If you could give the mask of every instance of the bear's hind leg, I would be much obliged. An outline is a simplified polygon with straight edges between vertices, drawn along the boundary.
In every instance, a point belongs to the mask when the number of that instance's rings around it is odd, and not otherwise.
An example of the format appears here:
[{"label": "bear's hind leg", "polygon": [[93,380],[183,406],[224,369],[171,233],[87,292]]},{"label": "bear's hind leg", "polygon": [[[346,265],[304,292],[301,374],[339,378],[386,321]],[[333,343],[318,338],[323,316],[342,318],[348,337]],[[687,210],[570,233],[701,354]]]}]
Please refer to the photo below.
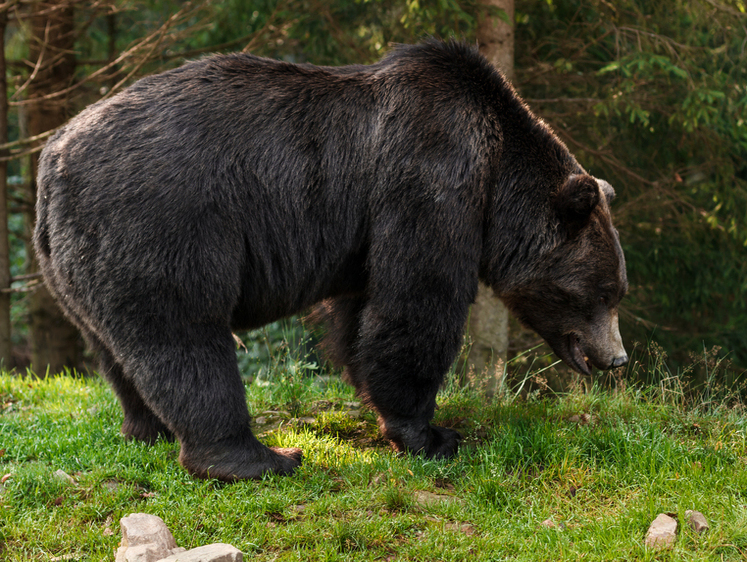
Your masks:
[{"label": "bear's hind leg", "polygon": [[160,437],[170,441],[174,441],[174,434],[154,413],[145,403],[135,387],[125,377],[121,366],[116,362],[108,351],[100,351],[100,374],[110,383],[118,397],[124,413],[124,420],[120,431],[128,438],[143,441],[152,445]]},{"label": "bear's hind leg", "polygon": [[349,369],[355,358],[355,344],[359,330],[361,312],[365,306],[365,300],[361,297],[337,297],[324,300],[315,307],[306,319],[313,324],[323,326],[326,333],[320,345],[322,351],[326,360],[330,361],[337,368],[344,369],[343,378],[349,383],[358,389],[360,381],[356,381],[354,372]]},{"label": "bear's hind leg", "polygon": [[124,414],[124,419],[121,429],[122,434],[131,439],[136,439],[152,445],[160,437],[170,441],[174,441],[174,435],[171,431],[147,405],[135,387],[127,378],[121,365],[117,362],[112,353],[103,343],[100,338],[93,333],[79,315],[68,309],[68,316],[76,323],[88,344],[90,349],[95,352],[99,360],[99,374],[110,384],[118,398]]},{"label": "bear's hind leg", "polygon": [[140,339],[135,350],[131,347],[126,371],[130,374],[139,394],[150,408],[173,432],[181,444],[180,463],[193,475],[204,478],[214,478],[226,481],[259,478],[266,473],[291,474],[301,463],[302,454],[299,448],[269,448],[258,441],[252,433],[243,384],[237,367],[233,337],[228,326],[192,324],[165,334],[160,330],[154,330],[149,338]]}]

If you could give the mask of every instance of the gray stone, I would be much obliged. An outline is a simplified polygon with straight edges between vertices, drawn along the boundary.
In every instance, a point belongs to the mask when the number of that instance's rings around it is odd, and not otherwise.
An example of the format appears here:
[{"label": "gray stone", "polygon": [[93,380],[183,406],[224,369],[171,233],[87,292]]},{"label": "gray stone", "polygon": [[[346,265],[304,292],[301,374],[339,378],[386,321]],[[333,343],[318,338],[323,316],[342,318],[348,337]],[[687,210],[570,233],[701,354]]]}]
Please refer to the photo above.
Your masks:
[{"label": "gray stone", "polygon": [[120,523],[122,534],[121,547],[117,550],[116,562],[156,562],[173,554],[177,548],[173,536],[161,518],[157,516],[143,513],[135,513],[121,519]]},{"label": "gray stone", "polygon": [[701,512],[693,510],[687,510],[685,513],[686,518],[689,525],[696,533],[701,534],[710,529],[710,527],[706,518]]},{"label": "gray stone", "polygon": [[137,546],[145,544],[157,544],[167,549],[171,549],[176,548],[176,544],[172,534],[161,518],[155,515],[140,513],[135,513],[121,519],[120,523],[122,531],[122,546],[128,547]]},{"label": "gray stone", "polygon": [[169,556],[157,562],[243,562],[243,553],[231,545],[222,543],[218,543],[200,547]]},{"label": "gray stone", "polygon": [[596,416],[587,413],[583,413],[579,415],[574,415],[567,419],[570,423],[574,423],[584,426],[582,425],[594,424],[598,421]]},{"label": "gray stone", "polygon": [[671,548],[674,544],[676,537],[677,521],[668,515],[663,513],[657,516],[650,526],[646,535],[645,542],[645,547],[653,549],[658,549]]},{"label": "gray stone", "polygon": [[144,544],[140,545],[127,547],[123,546],[117,550],[116,558],[116,562],[157,562],[167,556],[171,555],[173,551],[154,544]]},{"label": "gray stone", "polygon": [[433,493],[428,491],[416,491],[413,496],[415,503],[422,507],[432,507],[442,503],[457,504],[461,504],[464,502],[460,498],[450,495]]},{"label": "gray stone", "polygon": [[60,480],[68,483],[74,485],[76,484],[76,482],[72,477],[62,470],[58,468],[58,470],[54,472],[53,476],[56,478]]},{"label": "gray stone", "polygon": [[231,545],[218,543],[189,550],[177,547],[173,536],[161,518],[155,515],[136,513],[121,519],[122,538],[121,545],[116,554],[116,562],[243,562],[243,555],[240,551]]},{"label": "gray stone", "polygon": [[543,527],[550,529],[565,530],[567,526],[563,523],[555,523],[550,517],[539,524]]}]

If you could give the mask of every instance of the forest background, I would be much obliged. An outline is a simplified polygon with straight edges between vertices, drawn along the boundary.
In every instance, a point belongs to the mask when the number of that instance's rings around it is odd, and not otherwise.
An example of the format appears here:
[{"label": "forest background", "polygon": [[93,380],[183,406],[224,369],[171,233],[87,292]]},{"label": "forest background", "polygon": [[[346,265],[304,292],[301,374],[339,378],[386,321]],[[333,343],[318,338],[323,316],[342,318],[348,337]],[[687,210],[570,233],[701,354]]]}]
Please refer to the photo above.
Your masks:
[{"label": "forest background", "polygon": [[[628,346],[663,349],[673,367],[689,365],[698,356],[718,361],[728,377],[735,378],[747,370],[747,17],[744,0],[645,1],[567,0],[516,0],[514,6],[515,58],[514,85],[536,113],[549,123],[589,172],[612,183],[618,193],[613,209],[627,259],[630,291],[620,310],[621,330]],[[0,4],[0,32],[4,46],[0,62],[0,160],[0,354],[6,367],[80,365],[85,362],[78,333],[64,322],[40,283],[29,241],[34,219],[36,158],[49,134],[90,103],[117,93],[138,78],[211,53],[239,51],[296,62],[330,65],[374,62],[397,43],[411,43],[430,36],[476,42],[477,23],[490,10],[478,0],[240,0],[194,2],[133,0],[57,1],[14,0]],[[523,334],[512,342],[511,354],[520,353],[534,338]],[[493,10],[492,17],[505,17],[505,12]]]}]

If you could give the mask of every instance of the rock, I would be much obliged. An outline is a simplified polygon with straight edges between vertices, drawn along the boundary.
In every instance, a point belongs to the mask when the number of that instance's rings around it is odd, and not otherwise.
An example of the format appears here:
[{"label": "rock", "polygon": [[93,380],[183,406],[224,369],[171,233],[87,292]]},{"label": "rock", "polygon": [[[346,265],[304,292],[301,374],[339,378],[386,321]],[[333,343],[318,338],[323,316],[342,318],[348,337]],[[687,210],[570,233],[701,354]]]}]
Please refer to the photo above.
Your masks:
[{"label": "rock", "polygon": [[121,547],[117,550],[115,562],[157,562],[164,559],[164,555],[168,556],[186,550],[182,548],[177,548],[170,550],[164,550],[159,546],[151,544],[142,545],[127,547]]},{"label": "rock", "polygon": [[120,522],[123,536],[122,541],[122,545],[127,547],[148,544],[157,544],[162,546],[167,549],[171,549],[176,548],[176,544],[172,534],[161,518],[155,515],[140,513],[135,513],[121,519]]},{"label": "rock", "polygon": [[311,407],[311,411],[326,411],[331,409],[334,404],[328,400],[319,400],[312,402]]},{"label": "rock", "polygon": [[275,416],[290,417],[290,416],[289,412],[282,410],[267,410],[262,412],[262,414],[270,417]]},{"label": "rock", "polygon": [[296,505],[290,507],[290,508],[295,514],[300,515],[304,514],[306,510],[306,505],[304,504],[298,504]]},{"label": "rock", "polygon": [[120,524],[122,533],[121,547],[117,550],[116,562],[156,562],[173,554],[177,548],[173,536],[161,518],[157,516],[143,513],[135,513],[121,519]]},{"label": "rock", "polygon": [[475,534],[475,530],[474,526],[468,523],[449,522],[444,525],[444,529],[448,531],[455,532],[463,534],[467,536],[471,536]]},{"label": "rock", "polygon": [[172,555],[157,562],[243,562],[243,553],[231,545],[222,543],[218,543],[200,547]]},{"label": "rock", "polygon": [[103,530],[102,532],[103,536],[113,536],[114,532],[111,528],[112,522],[113,524],[113,520],[112,515],[108,516],[103,525]]},{"label": "rock", "polygon": [[442,494],[438,494],[426,491],[416,491],[414,494],[414,501],[422,507],[431,507],[445,502],[448,503],[463,503],[462,500],[454,496]]},{"label": "rock", "polygon": [[116,562],[243,562],[243,555],[239,550],[228,544],[218,543],[200,547],[188,551],[183,548],[177,547],[173,536],[161,518],[157,516],[143,513],[135,513],[121,519],[122,538],[121,545],[116,554]]},{"label": "rock", "polygon": [[595,424],[597,421],[597,417],[587,413],[583,413],[579,415],[574,415],[568,418],[569,423],[575,423],[581,425]]},{"label": "rock", "polygon": [[689,525],[697,534],[701,534],[710,529],[710,527],[705,516],[701,512],[693,510],[687,510],[685,513],[686,518]]},{"label": "rock", "polygon": [[117,492],[121,485],[120,481],[114,480],[107,480],[102,483],[103,487],[107,489],[108,491],[113,492]]},{"label": "rock", "polygon": [[56,478],[60,480],[68,483],[74,485],[76,484],[76,482],[72,477],[62,470],[58,468],[58,470],[54,472],[53,476]]},{"label": "rock", "polygon": [[385,484],[389,478],[389,477],[388,473],[378,473],[371,479],[370,484],[374,486],[379,486]]},{"label": "rock", "polygon": [[561,522],[560,524],[555,523],[551,518],[548,518],[540,523],[540,527],[541,526],[545,528],[552,529],[565,530],[566,528],[565,524]]},{"label": "rock", "polygon": [[669,548],[673,546],[676,538],[677,520],[663,513],[657,516],[650,526],[646,535],[645,542],[645,547],[653,549],[658,549]]}]

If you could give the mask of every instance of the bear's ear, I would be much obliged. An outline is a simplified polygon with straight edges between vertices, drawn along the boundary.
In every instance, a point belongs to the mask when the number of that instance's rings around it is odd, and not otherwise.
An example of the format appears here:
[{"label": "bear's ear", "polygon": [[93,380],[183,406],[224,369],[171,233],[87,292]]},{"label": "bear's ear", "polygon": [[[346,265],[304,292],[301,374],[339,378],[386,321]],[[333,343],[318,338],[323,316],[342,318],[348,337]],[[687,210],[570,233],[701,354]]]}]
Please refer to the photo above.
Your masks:
[{"label": "bear's ear", "polygon": [[572,232],[585,225],[594,209],[600,203],[600,187],[594,178],[585,174],[575,174],[570,176],[554,196],[554,202],[559,215]]},{"label": "bear's ear", "polygon": [[616,195],[614,189],[607,181],[601,179],[595,178],[606,199],[608,205],[610,205],[614,199]]}]

